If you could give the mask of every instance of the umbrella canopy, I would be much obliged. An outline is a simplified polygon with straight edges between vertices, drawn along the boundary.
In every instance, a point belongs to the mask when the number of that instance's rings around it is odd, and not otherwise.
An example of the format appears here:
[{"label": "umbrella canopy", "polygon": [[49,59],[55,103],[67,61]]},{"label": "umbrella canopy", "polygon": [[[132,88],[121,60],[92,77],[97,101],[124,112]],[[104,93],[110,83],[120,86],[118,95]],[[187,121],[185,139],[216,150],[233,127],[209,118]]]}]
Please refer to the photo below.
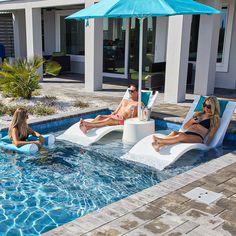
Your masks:
[{"label": "umbrella canopy", "polygon": [[198,14],[218,14],[221,12],[213,8],[197,2],[192,0],[101,0],[100,2],[93,5],[89,7],[79,11],[67,17],[66,19],[75,19],[77,20],[93,18],[127,18],[136,17],[138,18],[154,16],[167,16],[178,15],[191,14],[189,15]]},{"label": "umbrella canopy", "polygon": [[139,77],[138,106],[138,115],[139,121],[141,118],[141,96],[142,74],[142,59],[143,37],[143,19],[147,17],[163,16],[184,15],[209,14],[220,14],[220,11],[213,8],[197,2],[192,0],[101,0],[100,2],[93,5],[89,7],[79,11],[67,17],[66,19],[72,19],[79,20],[93,18],[130,18],[132,17],[140,19],[140,26],[139,59]]}]

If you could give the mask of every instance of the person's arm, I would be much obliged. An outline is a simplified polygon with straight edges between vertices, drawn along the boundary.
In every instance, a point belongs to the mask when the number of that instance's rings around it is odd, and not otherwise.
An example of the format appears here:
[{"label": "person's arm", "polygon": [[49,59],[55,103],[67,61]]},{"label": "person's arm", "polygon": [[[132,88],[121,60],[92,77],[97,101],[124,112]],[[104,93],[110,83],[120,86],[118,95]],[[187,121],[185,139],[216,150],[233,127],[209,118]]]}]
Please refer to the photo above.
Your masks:
[{"label": "person's arm", "polygon": [[216,123],[215,127],[213,127],[210,131],[208,135],[207,142],[208,146],[212,141],[213,139],[215,134],[220,126],[220,118],[219,118]]},{"label": "person's arm", "polygon": [[32,135],[39,138],[40,143],[43,144],[45,141],[42,135],[39,133],[35,131],[29,127],[28,128],[28,132]]},{"label": "person's arm", "polygon": [[124,100],[122,100],[114,112],[112,112],[112,115],[116,115],[119,111],[122,105],[123,101]]},{"label": "person's arm", "polygon": [[18,130],[15,128],[13,128],[12,133],[12,143],[18,147],[26,144],[34,144],[41,145],[41,142],[39,140],[35,141],[23,141],[19,140]]},{"label": "person's arm", "polygon": [[190,127],[194,124],[198,123],[197,120],[198,122],[198,118],[195,114],[190,120],[186,122],[183,126],[184,129],[188,129]]},{"label": "person's arm", "polygon": [[[134,105],[132,105],[128,111],[123,114],[123,118],[125,119],[134,118],[138,116],[138,104]],[[143,102],[141,102],[141,106],[144,106]]]}]

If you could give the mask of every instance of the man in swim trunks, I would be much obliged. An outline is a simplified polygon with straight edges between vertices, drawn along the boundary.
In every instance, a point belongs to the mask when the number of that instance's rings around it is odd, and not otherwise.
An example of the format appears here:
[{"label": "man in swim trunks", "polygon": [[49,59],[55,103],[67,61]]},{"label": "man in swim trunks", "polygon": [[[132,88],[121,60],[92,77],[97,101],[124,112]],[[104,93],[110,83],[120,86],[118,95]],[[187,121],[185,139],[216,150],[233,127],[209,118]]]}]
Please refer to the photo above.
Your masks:
[{"label": "man in swim trunks", "polygon": [[136,85],[132,84],[131,84],[128,89],[129,93],[129,100],[127,99],[123,99],[115,111],[110,115],[100,115],[98,116],[93,120],[89,122],[85,121],[81,119],[80,124],[80,129],[86,134],[90,129],[94,128],[98,128],[106,126],[123,125],[124,125],[124,120],[134,117],[137,117],[138,97],[138,89]]}]

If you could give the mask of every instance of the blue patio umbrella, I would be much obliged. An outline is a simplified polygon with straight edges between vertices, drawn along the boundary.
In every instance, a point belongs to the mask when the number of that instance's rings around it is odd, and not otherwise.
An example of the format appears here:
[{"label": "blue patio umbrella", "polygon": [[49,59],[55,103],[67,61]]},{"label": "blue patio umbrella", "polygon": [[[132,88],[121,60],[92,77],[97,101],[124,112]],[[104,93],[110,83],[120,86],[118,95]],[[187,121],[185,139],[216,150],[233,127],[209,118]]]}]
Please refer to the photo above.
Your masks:
[{"label": "blue patio umbrella", "polygon": [[93,5],[77,12],[67,17],[66,19],[73,19],[78,20],[94,18],[138,18],[140,22],[140,32],[139,55],[139,97],[138,116],[140,120],[141,114],[141,97],[142,75],[142,57],[143,37],[143,20],[147,17],[167,16],[180,15],[212,14],[220,14],[220,11],[213,8],[197,2],[192,0],[101,0],[100,2]]}]

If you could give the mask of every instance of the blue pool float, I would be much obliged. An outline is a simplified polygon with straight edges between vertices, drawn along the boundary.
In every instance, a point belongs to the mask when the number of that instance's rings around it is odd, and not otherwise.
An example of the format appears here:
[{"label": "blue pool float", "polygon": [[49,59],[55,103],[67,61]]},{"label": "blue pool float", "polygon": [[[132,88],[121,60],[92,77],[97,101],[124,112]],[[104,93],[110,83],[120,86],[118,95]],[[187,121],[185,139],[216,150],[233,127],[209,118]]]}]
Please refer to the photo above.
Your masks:
[{"label": "blue pool float", "polygon": [[[11,140],[10,140],[8,135],[1,138],[1,133],[0,135],[0,148],[7,149],[7,150],[16,151],[21,153],[30,154],[35,154],[39,149],[37,145],[35,144],[29,144],[23,145],[19,147],[15,146],[17,145],[12,144]],[[50,135],[41,135],[44,137],[45,141],[44,146],[50,146],[55,143],[55,138],[53,135],[49,134]],[[38,138],[34,136],[30,135],[27,139],[27,141],[34,141],[38,140]]]}]

